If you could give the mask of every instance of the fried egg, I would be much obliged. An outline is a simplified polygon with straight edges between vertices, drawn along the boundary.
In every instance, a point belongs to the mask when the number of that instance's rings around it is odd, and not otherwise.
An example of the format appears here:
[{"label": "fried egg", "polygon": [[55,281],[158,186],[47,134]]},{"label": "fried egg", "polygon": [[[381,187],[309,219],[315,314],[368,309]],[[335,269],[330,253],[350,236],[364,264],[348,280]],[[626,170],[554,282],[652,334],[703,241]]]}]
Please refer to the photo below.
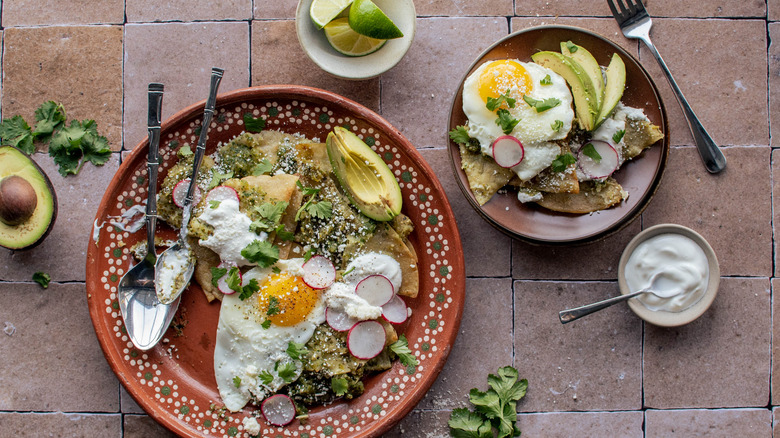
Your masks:
[{"label": "fried egg", "polygon": [[323,293],[308,286],[303,282],[303,258],[278,261],[275,265],[277,269],[256,267],[243,274],[243,284],[247,285],[254,279],[259,283],[259,291],[242,301],[238,293],[224,296],[221,306],[214,357],[215,374],[220,395],[227,409],[234,412],[242,409],[253,397],[259,401],[300,377],[302,363],[290,357],[287,351],[290,343],[305,344],[310,339],[318,325],[325,323],[325,309]]},{"label": "fried egg", "polygon": [[[492,156],[492,141],[505,134],[502,129],[496,122],[498,113],[487,108],[488,98],[498,98],[508,92],[508,96],[515,100],[513,109],[505,102],[499,107],[509,111],[512,117],[520,121],[509,134],[519,139],[523,145],[525,153],[523,161],[512,169],[523,180],[528,180],[550,165],[562,150],[554,141],[566,138],[571,129],[574,118],[573,99],[565,79],[551,70],[533,63],[527,63],[516,60],[507,59],[486,62],[479,67],[464,81],[463,92],[463,110],[468,120],[468,132],[471,137],[479,140],[484,155]],[[532,101],[543,101],[549,99],[556,99],[560,102],[553,107],[540,112],[524,100],[524,95]]]}]

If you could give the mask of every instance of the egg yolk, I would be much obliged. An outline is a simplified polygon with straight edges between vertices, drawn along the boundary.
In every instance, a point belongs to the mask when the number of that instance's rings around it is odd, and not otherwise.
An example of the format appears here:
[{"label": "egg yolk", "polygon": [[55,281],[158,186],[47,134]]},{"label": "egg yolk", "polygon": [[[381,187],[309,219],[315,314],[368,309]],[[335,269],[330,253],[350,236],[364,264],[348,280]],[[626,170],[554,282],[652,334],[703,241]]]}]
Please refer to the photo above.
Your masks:
[{"label": "egg yolk", "polygon": [[511,89],[510,95],[516,98],[525,94],[529,94],[533,88],[532,80],[528,72],[522,65],[515,61],[509,60],[498,60],[488,64],[479,77],[478,86],[480,97],[487,103],[487,97],[497,98]]},{"label": "egg yolk", "polygon": [[266,314],[268,319],[275,325],[289,327],[304,321],[317,303],[319,292],[306,285],[301,278],[284,273],[270,275],[263,280],[260,287],[258,296],[260,307]]}]

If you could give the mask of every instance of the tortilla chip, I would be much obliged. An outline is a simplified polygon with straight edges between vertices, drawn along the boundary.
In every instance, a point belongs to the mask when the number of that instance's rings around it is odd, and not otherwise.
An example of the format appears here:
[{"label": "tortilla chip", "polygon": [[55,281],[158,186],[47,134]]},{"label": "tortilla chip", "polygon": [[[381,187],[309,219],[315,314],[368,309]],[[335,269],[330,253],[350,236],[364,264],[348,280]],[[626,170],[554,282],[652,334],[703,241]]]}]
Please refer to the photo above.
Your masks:
[{"label": "tortilla chip", "polygon": [[386,336],[386,341],[385,346],[388,346],[394,343],[398,340],[398,336],[394,326],[383,319],[381,317],[378,321],[380,322],[385,330]]},{"label": "tortilla chip", "polygon": [[200,245],[197,238],[190,236],[188,240],[197,261],[194,272],[194,278],[200,286],[209,302],[215,299],[221,300],[223,295],[212,283],[212,275],[211,268],[217,267],[220,263],[220,258],[216,253],[209,249]]},{"label": "tortilla chip", "polygon": [[644,149],[648,148],[663,138],[663,134],[658,126],[652,124],[646,120],[638,120],[626,119],[626,126],[623,140],[624,144],[622,151],[623,157],[627,160],[631,159],[639,155]]},{"label": "tortilla chip", "polygon": [[403,280],[398,295],[414,298],[418,295],[419,289],[419,277],[417,256],[411,245],[407,245],[397,232],[386,223],[380,223],[372,237],[362,246],[361,251],[382,253],[390,256],[400,263]]},{"label": "tortilla chip", "polygon": [[487,203],[498,190],[506,185],[515,175],[512,170],[498,166],[493,159],[480,153],[472,153],[466,150],[465,146],[460,144],[461,166],[465,173],[471,190],[480,205]]},{"label": "tortilla chip", "polygon": [[[528,181],[522,181],[518,177],[514,177],[510,184],[515,187],[520,187],[534,190],[542,192],[557,193],[579,193],[579,182],[577,176],[575,164],[571,164],[562,172],[555,172],[549,167],[540,172],[537,176]],[[562,154],[572,153],[568,144],[560,143]]]},{"label": "tortilla chip", "polygon": [[617,181],[610,177],[602,183],[592,181],[588,181],[580,183],[580,190],[578,194],[557,193],[544,193],[542,200],[536,202],[541,206],[551,210],[566,213],[584,214],[609,208],[621,202],[625,199],[628,195]]},{"label": "tortilla chip", "polygon": [[[296,184],[300,179],[297,175],[280,174],[272,176],[267,175],[249,176],[242,179],[252,186],[265,193],[271,202],[276,202],[283,201],[289,203],[283,214],[280,223],[284,225],[285,231],[294,233],[296,226],[295,216],[301,204],[302,198],[301,192],[297,189]],[[270,233],[268,240],[272,242],[279,247],[280,259],[287,259],[289,255],[292,242],[277,238],[276,233]]]}]

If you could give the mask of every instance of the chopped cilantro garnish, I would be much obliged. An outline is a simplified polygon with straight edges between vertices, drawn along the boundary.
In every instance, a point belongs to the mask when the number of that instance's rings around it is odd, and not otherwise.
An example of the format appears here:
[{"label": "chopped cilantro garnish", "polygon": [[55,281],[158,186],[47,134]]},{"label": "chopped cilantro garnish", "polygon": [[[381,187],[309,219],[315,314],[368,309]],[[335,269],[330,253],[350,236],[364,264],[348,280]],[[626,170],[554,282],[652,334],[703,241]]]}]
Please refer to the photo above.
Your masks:
[{"label": "chopped cilantro garnish", "polygon": [[304,261],[308,261],[314,254],[314,248],[312,247],[308,249],[304,255]]},{"label": "chopped cilantro garnish", "polygon": [[615,143],[618,144],[623,139],[625,132],[625,130],[618,130],[613,136],[612,138]]},{"label": "chopped cilantro garnish", "polygon": [[601,156],[596,150],[593,144],[591,143],[587,143],[583,148],[582,152],[584,154],[592,159],[597,162],[600,162],[602,158]]},{"label": "chopped cilantro garnish", "polygon": [[221,203],[221,201],[215,200],[211,200],[209,201],[208,201],[210,210],[211,209],[215,209],[218,208]]},{"label": "chopped cilantro garnish", "polygon": [[273,266],[272,268],[272,272],[276,274],[278,274],[282,272],[280,268],[276,266]]},{"label": "chopped cilantro garnish", "polygon": [[233,383],[236,388],[239,388],[241,384],[241,378],[237,376],[236,375],[233,379]]},{"label": "chopped cilantro garnish", "polygon": [[266,313],[268,316],[272,316],[277,314],[281,311],[279,307],[279,302],[278,298],[274,296],[270,296],[269,299],[269,304]]},{"label": "chopped cilantro garnish", "polygon": [[348,382],[345,378],[333,377],[331,379],[331,388],[336,396],[340,397],[346,394],[349,388]]},{"label": "chopped cilantro garnish", "polygon": [[218,287],[218,281],[227,274],[228,270],[228,269],[225,268],[211,267],[212,280],[212,284],[214,287]]},{"label": "chopped cilantro garnish", "polygon": [[543,85],[551,85],[552,83],[551,77],[548,73],[545,77],[540,80],[540,84]]},{"label": "chopped cilantro garnish", "polygon": [[556,121],[551,124],[551,128],[555,131],[558,132],[564,125],[563,121],[559,120],[554,120]]},{"label": "chopped cilantro garnish", "polygon": [[259,290],[259,284],[256,278],[252,278],[247,285],[243,286],[238,299],[244,300],[250,297]]},{"label": "chopped cilantro garnish", "polygon": [[269,385],[273,380],[273,375],[269,372],[265,370],[261,371],[258,376],[263,384],[265,385]]},{"label": "chopped cilantro garnish", "polygon": [[279,224],[275,229],[276,235],[280,240],[285,241],[290,241],[294,239],[294,233],[292,232],[286,231],[283,224]]},{"label": "chopped cilantro garnish", "polygon": [[495,122],[499,126],[500,126],[504,134],[509,134],[513,131],[515,127],[519,122],[519,120],[515,119],[508,110],[504,109],[499,109],[497,112],[498,117]]},{"label": "chopped cilantro garnish", "polygon": [[480,151],[480,144],[478,140],[469,136],[467,126],[461,125],[450,131],[449,130],[449,135],[450,139],[456,143],[464,145],[469,152],[475,153]]},{"label": "chopped cilantro garnish", "polygon": [[516,99],[509,97],[511,89],[507,89],[505,93],[501,95],[497,98],[488,97],[487,100],[486,107],[489,111],[494,112],[500,107],[502,103],[506,103],[509,108],[515,108]]},{"label": "chopped cilantro garnish", "polygon": [[243,289],[242,288],[242,281],[239,269],[236,267],[232,267],[228,272],[228,277],[226,280],[227,286],[233,291],[241,293]]},{"label": "chopped cilantro garnish", "polygon": [[576,161],[575,157],[569,153],[565,153],[567,154],[562,154],[557,157],[552,163],[550,167],[555,172],[562,172],[566,170],[568,166],[573,165]]},{"label": "chopped cilantro garnish", "polygon": [[321,219],[329,219],[332,215],[332,206],[331,202],[327,201],[321,201],[314,203],[308,203],[305,207],[306,211],[313,217]]},{"label": "chopped cilantro garnish", "polygon": [[391,344],[390,347],[391,351],[398,355],[400,361],[403,365],[407,367],[414,366],[416,367],[419,363],[415,356],[408,347],[408,342],[404,334],[402,334],[395,343]]},{"label": "chopped cilantro garnish", "polygon": [[278,375],[286,382],[288,383],[292,382],[295,378],[297,369],[294,363],[288,362],[281,366],[277,371]]},{"label": "chopped cilantro garnish", "polygon": [[305,348],[305,344],[301,343],[289,342],[286,352],[288,356],[294,360],[301,360],[301,356],[307,353],[309,351]]},{"label": "chopped cilantro garnish", "polygon": [[233,177],[233,173],[230,169],[225,173],[221,173],[215,170],[214,170],[212,174],[212,178],[209,184],[208,189],[209,190],[213,188],[218,186],[221,182]]},{"label": "chopped cilantro garnish", "polygon": [[540,113],[560,105],[561,102],[560,99],[554,98],[550,98],[542,100],[538,100],[531,97],[527,95],[523,95],[523,100],[536,110],[537,113]]},{"label": "chopped cilantro garnish", "polygon": [[344,277],[348,275],[350,273],[355,270],[355,266],[352,267],[346,271],[342,273],[342,277]]},{"label": "chopped cilantro garnish", "polygon": [[289,203],[285,201],[281,201],[276,203],[269,203],[267,202],[255,208],[255,211],[259,214],[259,219],[253,222],[250,226],[250,230],[256,233],[262,232],[266,232],[270,233],[276,231],[276,228]]},{"label": "chopped cilantro garnish", "polygon": [[265,119],[261,118],[254,118],[251,113],[246,113],[243,115],[243,119],[246,131],[256,133],[258,133],[265,129],[266,123]]},{"label": "chopped cilantro garnish", "polygon": [[568,41],[565,43],[570,53],[574,53],[578,50],[578,46],[571,41]]},{"label": "chopped cilantro garnish", "polygon": [[39,284],[42,288],[47,289],[51,278],[49,274],[42,272],[38,271],[40,272],[35,272],[32,276],[32,280]]},{"label": "chopped cilantro garnish", "polygon": [[265,320],[261,325],[262,328],[267,330],[268,329],[269,329],[272,323],[271,320]]},{"label": "chopped cilantro garnish", "polygon": [[255,240],[241,251],[241,255],[249,261],[257,264],[261,267],[266,268],[272,266],[279,258],[279,248],[264,240]]},{"label": "chopped cilantro garnish", "polygon": [[256,176],[265,174],[269,173],[273,169],[273,165],[268,160],[264,158],[252,169],[252,175]]},{"label": "chopped cilantro garnish", "polygon": [[189,144],[185,144],[177,151],[177,155],[180,157],[185,157],[192,156],[193,152],[190,147]]}]

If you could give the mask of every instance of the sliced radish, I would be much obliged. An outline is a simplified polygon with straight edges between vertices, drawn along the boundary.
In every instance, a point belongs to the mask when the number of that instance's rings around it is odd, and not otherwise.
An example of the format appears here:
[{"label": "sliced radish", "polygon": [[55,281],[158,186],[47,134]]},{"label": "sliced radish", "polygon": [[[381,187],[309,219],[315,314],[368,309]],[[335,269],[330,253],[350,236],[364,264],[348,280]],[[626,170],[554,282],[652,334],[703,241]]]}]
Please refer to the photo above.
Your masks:
[{"label": "sliced radish", "polygon": [[510,135],[505,135],[497,138],[492,144],[492,151],[495,162],[500,166],[506,168],[510,168],[519,164],[524,159],[524,148],[521,142],[516,138]]},{"label": "sliced radish", "polygon": [[373,306],[382,306],[390,301],[393,297],[395,293],[394,287],[391,281],[383,275],[376,274],[366,277],[359,282],[356,287],[355,293]]},{"label": "sliced radish", "polygon": [[[577,162],[579,167],[586,176],[593,179],[600,179],[605,178],[610,175],[617,169],[619,162],[618,154],[615,148],[607,142],[596,140],[591,140],[583,145],[578,151]],[[592,145],[593,149],[600,157],[600,159],[595,159],[585,153],[586,149],[591,150],[588,145]]]},{"label": "sliced radish", "polygon": [[347,340],[347,346],[351,354],[357,358],[367,360],[374,358],[382,352],[385,346],[386,336],[385,330],[381,323],[374,321],[364,321],[355,325],[349,332]]},{"label": "sliced radish", "polygon": [[[189,186],[190,178],[187,178],[177,183],[174,188],[172,194],[173,201],[176,206],[182,208],[184,207],[185,200]],[[200,188],[196,185],[194,190],[192,203],[195,205],[199,202],[201,197],[201,193]]]},{"label": "sliced radish", "polygon": [[238,202],[240,198],[237,191],[231,187],[225,186],[217,186],[208,192],[206,198],[207,202],[210,201],[222,201],[230,199],[234,199]]},{"label": "sliced radish", "polygon": [[360,320],[349,316],[344,310],[331,307],[326,307],[326,321],[333,330],[341,332],[347,331],[353,328]]},{"label": "sliced radish", "polygon": [[400,324],[406,321],[408,314],[407,308],[403,299],[396,294],[389,302],[382,306],[382,315],[384,319],[393,324]]},{"label": "sliced radish", "polygon": [[293,421],[296,415],[296,411],[295,404],[289,396],[282,394],[276,394],[264,400],[261,406],[262,413],[268,423],[277,426],[285,426]]},{"label": "sliced radish", "polygon": [[314,289],[324,289],[332,285],[336,277],[336,271],[332,262],[326,257],[319,255],[315,255],[303,264],[303,269],[304,273],[303,280],[308,286]]},{"label": "sliced radish", "polygon": [[[217,286],[220,292],[227,295],[233,294],[236,292],[227,285],[227,280],[229,276],[229,273],[232,268],[237,267],[235,264],[222,262],[217,268],[222,268],[227,269],[228,272],[220,278],[217,282]],[[243,285],[243,280],[242,275],[240,269],[238,272],[239,278],[241,278]]]}]

